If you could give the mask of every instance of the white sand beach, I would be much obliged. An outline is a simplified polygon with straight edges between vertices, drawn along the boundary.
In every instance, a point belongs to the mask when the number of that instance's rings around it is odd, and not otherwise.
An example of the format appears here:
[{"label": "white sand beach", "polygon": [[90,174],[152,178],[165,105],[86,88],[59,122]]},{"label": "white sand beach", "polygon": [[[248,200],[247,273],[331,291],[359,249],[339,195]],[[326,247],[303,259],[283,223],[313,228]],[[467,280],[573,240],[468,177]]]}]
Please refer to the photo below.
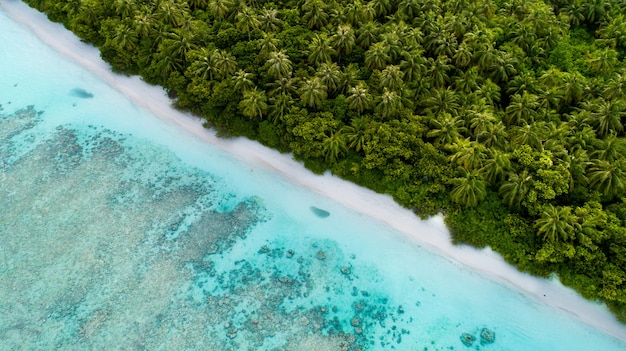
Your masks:
[{"label": "white sand beach", "polygon": [[426,246],[452,261],[470,267],[474,270],[522,291],[540,302],[562,310],[575,316],[580,320],[620,339],[626,341],[626,326],[618,322],[603,305],[585,300],[572,290],[564,287],[556,279],[551,281],[533,277],[519,272],[491,250],[476,250],[469,247],[452,245],[441,215],[423,222],[411,212],[399,206],[388,196],[377,194],[328,174],[320,176],[311,173],[288,155],[282,154],[245,139],[218,139],[214,132],[203,127],[200,119],[173,109],[170,100],[161,88],[148,85],[137,77],[127,77],[112,73],[109,65],[102,61],[96,48],[83,43],[60,25],[49,22],[45,16],[17,0],[0,0],[0,6],[13,20],[26,26],[48,45],[85,68],[122,93],[135,104],[151,112],[175,128],[181,128],[192,137],[217,146],[254,168],[268,169],[278,173],[290,181],[312,190],[367,216],[374,218],[405,234],[420,245]]}]

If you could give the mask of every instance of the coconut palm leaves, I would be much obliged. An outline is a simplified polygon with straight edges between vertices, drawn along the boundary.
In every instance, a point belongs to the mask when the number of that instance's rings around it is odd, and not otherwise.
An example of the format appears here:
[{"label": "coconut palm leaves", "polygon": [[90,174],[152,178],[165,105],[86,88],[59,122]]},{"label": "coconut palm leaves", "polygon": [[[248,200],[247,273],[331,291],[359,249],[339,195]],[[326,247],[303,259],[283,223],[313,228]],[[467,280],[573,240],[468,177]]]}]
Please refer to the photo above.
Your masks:
[{"label": "coconut palm leaves", "polygon": [[334,162],[338,159],[340,155],[347,151],[347,148],[345,138],[343,134],[338,132],[334,132],[329,135],[326,135],[322,142],[323,151],[326,160],[330,162]]},{"label": "coconut palm leaves", "polygon": [[385,67],[390,59],[390,57],[388,54],[388,47],[383,44],[385,43],[379,42],[370,46],[370,47],[365,53],[365,65],[369,68],[373,70],[377,69],[381,69]]},{"label": "coconut palm leaves", "polygon": [[503,203],[512,208],[519,208],[525,199],[531,188],[532,182],[532,177],[527,170],[524,170],[518,174],[519,173],[509,173],[508,179],[500,186],[499,190]]},{"label": "coconut palm leaves", "polygon": [[470,171],[464,170],[464,176],[452,179],[453,188],[450,193],[450,199],[454,202],[466,207],[475,207],[480,201],[484,199],[487,193],[486,188],[486,183],[477,171]]},{"label": "coconut palm leaves", "polygon": [[208,0],[208,10],[211,15],[219,19],[224,19],[231,13],[234,8],[235,1],[231,0]]},{"label": "coconut palm leaves", "polygon": [[290,77],[293,69],[292,62],[282,49],[281,51],[275,52],[270,53],[267,62],[268,68],[267,72],[270,77],[277,79]]},{"label": "coconut palm leaves", "polygon": [[308,80],[303,83],[299,90],[301,100],[304,105],[312,108],[317,109],[327,97],[327,87],[323,84],[321,79],[316,77]]},{"label": "coconut palm leaves", "polygon": [[267,102],[267,98],[264,92],[256,89],[255,89],[244,92],[243,97],[239,104],[240,109],[242,114],[250,118],[255,118],[263,116],[266,112],[268,107]]},{"label": "coconut palm leaves", "polygon": [[320,0],[308,0],[302,5],[303,15],[303,19],[310,29],[318,29],[326,25],[329,20],[328,7],[324,1]]},{"label": "coconut palm leaves", "polygon": [[331,93],[337,92],[341,84],[342,78],[342,73],[339,67],[336,63],[331,63],[327,62],[320,65],[320,66],[316,72],[315,76],[321,79],[322,84],[326,86]]},{"label": "coconut palm leaves", "polygon": [[341,56],[350,54],[354,47],[356,38],[354,31],[350,25],[339,25],[335,33],[331,38],[332,45],[336,50],[339,55],[338,61],[341,61]]},{"label": "coconut palm leaves", "polygon": [[626,163],[623,158],[614,162],[610,162],[602,160],[595,160],[589,169],[588,174],[589,184],[591,188],[598,191],[606,196],[614,196],[624,192],[626,185]]},{"label": "coconut palm leaves", "polygon": [[576,233],[581,227],[577,220],[576,215],[572,213],[572,208],[568,206],[554,206],[551,204],[547,204],[544,208],[539,218],[535,221],[534,225],[538,235],[543,236],[544,240],[553,243],[561,241],[571,241],[576,237]]},{"label": "coconut palm leaves", "polygon": [[426,135],[429,138],[433,138],[433,144],[438,145],[443,145],[452,144],[461,138],[461,134],[460,133],[465,130],[463,121],[447,113],[442,113],[435,118],[435,117],[430,120],[431,128]]},{"label": "coconut palm leaves", "polygon": [[244,5],[239,8],[235,16],[236,27],[244,32],[246,32],[248,36],[248,40],[251,40],[251,33],[254,29],[259,28],[260,24],[261,24],[254,10],[254,9]]},{"label": "coconut palm leaves", "polygon": [[253,79],[254,75],[243,70],[238,70],[231,78],[234,84],[235,91],[239,92],[244,93],[254,88],[255,84],[254,85]]},{"label": "coconut palm leaves", "polygon": [[372,102],[372,95],[368,91],[366,85],[361,83],[354,87],[350,89],[350,94],[347,99],[348,105],[349,108],[357,111],[359,114],[369,108]]},{"label": "coconut palm leaves", "polygon": [[309,53],[308,57],[309,63],[317,66],[323,63],[330,62],[332,56],[336,54],[336,51],[331,44],[331,39],[324,34],[315,34],[309,46]]},{"label": "coconut palm leaves", "polygon": [[612,133],[620,134],[625,130],[621,119],[626,117],[626,103],[624,103],[620,100],[615,101],[598,98],[583,104],[584,109],[589,112],[586,122],[594,127],[598,136],[602,137]]}]

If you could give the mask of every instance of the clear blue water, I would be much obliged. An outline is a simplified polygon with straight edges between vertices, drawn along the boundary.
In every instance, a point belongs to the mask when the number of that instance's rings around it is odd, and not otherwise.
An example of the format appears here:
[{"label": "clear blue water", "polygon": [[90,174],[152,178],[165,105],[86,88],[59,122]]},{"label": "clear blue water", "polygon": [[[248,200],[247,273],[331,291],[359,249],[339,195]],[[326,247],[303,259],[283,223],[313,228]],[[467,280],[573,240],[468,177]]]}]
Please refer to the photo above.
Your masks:
[{"label": "clear blue water", "polygon": [[[589,326],[569,315],[424,249],[388,227],[284,180],[280,175],[246,166],[217,148],[190,137],[138,107],[83,68],[56,53],[0,11],[0,298],[0,350],[93,350],[97,349],[156,350],[626,350],[626,344]],[[495,333],[495,341],[480,339],[483,329]],[[469,347],[462,343],[464,332],[476,338]]]}]

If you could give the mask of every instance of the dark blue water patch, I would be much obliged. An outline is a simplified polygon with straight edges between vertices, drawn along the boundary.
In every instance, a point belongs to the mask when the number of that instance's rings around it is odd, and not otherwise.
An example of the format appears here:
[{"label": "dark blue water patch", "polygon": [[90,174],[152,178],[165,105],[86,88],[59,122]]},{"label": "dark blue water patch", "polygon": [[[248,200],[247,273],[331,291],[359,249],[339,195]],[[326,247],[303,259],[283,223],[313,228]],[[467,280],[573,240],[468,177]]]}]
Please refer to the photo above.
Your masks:
[{"label": "dark blue water patch", "polygon": [[70,91],[70,95],[76,97],[84,99],[92,98],[95,96],[90,92],[86,91],[85,89],[79,88],[75,88]]},{"label": "dark blue water patch", "polygon": [[310,206],[310,209],[317,217],[322,218],[326,218],[330,216],[330,212],[314,206]]}]

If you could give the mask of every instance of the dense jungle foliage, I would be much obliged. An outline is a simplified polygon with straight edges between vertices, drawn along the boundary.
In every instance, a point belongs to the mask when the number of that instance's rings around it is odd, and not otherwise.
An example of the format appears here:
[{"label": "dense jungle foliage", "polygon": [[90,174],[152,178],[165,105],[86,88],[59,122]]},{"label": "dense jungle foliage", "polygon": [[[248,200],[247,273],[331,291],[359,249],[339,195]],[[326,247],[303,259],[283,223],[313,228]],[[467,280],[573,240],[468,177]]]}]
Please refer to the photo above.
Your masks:
[{"label": "dense jungle foliage", "polygon": [[334,174],[393,197],[422,217],[443,211],[455,241],[481,247],[489,245],[521,270],[548,277],[553,273],[587,298],[604,301],[622,321],[626,321],[626,145],[624,123],[626,116],[626,2],[620,0],[279,0],[30,0],[26,1],[101,49],[102,56],[119,72],[141,75],[147,82],[164,86],[180,108],[204,117],[208,125],[227,135],[242,135],[294,156],[315,172],[331,170]]}]

